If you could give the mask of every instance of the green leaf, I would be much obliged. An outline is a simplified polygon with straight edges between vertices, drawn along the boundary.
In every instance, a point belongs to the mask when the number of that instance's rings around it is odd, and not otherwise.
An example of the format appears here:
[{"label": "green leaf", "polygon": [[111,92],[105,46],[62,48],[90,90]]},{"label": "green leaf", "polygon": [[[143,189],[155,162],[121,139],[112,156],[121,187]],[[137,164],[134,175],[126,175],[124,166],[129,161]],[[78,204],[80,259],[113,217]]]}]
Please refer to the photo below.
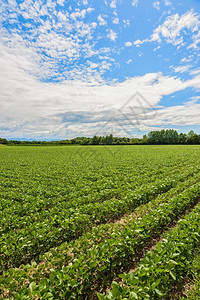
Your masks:
[{"label": "green leaf", "polygon": [[31,282],[29,286],[29,288],[31,292],[31,294],[36,286],[36,283],[35,282]]},{"label": "green leaf", "polygon": [[119,284],[117,282],[113,281],[112,286],[112,291],[111,289],[112,295],[113,297],[117,297],[119,293]]},{"label": "green leaf", "polygon": [[136,293],[132,291],[131,293],[130,291],[130,295],[129,299],[132,299],[130,300],[134,299],[138,299],[138,297]]},{"label": "green leaf", "polygon": [[163,296],[162,292],[160,290],[156,289],[155,288],[155,292],[160,296]]},{"label": "green leaf", "polygon": [[171,276],[175,281],[176,279],[176,277],[171,271],[169,272]]},{"label": "green leaf", "polygon": [[53,294],[49,292],[44,296],[48,299],[53,299]]},{"label": "green leaf", "polygon": [[100,300],[104,300],[105,298],[105,296],[101,294],[97,294],[98,299]]}]

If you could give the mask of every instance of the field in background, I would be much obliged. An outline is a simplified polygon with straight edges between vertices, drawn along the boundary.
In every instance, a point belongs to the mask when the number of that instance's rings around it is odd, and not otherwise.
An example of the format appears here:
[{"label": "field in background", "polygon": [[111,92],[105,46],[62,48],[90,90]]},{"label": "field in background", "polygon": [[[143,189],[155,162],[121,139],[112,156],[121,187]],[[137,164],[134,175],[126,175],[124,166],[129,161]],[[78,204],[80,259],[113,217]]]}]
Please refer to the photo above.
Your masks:
[{"label": "field in background", "polygon": [[192,294],[187,286],[192,286],[192,291],[199,295],[198,275],[200,268],[199,250],[200,238],[200,162],[200,146],[98,146],[14,147],[4,147],[0,151],[0,230],[1,234],[0,241],[0,298],[5,299],[97,299],[174,299],[178,299],[187,294]]}]

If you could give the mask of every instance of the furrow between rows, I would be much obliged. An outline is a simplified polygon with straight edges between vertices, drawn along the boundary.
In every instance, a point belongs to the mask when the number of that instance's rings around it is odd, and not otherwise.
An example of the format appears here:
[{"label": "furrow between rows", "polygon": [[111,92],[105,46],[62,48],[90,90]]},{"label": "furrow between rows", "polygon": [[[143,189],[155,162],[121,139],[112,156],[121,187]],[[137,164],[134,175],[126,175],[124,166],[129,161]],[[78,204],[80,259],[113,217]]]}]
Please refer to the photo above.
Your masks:
[{"label": "furrow between rows", "polygon": [[[193,206],[197,202],[200,197],[200,184],[196,184],[181,194],[174,197],[166,203],[160,204],[157,208],[140,218],[130,221],[120,232],[119,230],[112,232],[111,236],[100,243],[94,245],[89,249],[73,259],[70,264],[65,265],[60,269],[52,268],[48,270],[43,269],[43,277],[40,272],[39,278],[31,279],[31,272],[28,277],[24,278],[24,282],[22,286],[18,286],[18,290],[14,292],[15,299],[20,299],[23,295],[36,296],[43,299],[47,299],[48,295],[52,294],[53,299],[86,299],[95,296],[97,290],[106,288],[115,276],[124,269],[130,266],[130,261],[136,260],[151,239],[159,236],[164,230],[168,228],[169,224],[181,216],[188,208]],[[7,281],[3,286],[4,294],[6,290],[12,295],[12,285],[17,286],[17,276],[27,276],[27,270],[23,271],[21,270],[17,273],[14,268],[5,276]],[[32,288],[30,292],[30,284]]]},{"label": "furrow between rows", "polygon": [[195,251],[199,250],[200,240],[200,229],[199,225],[200,219],[200,204],[197,204],[195,208],[183,219],[178,221],[178,226],[165,233],[161,242],[159,242],[153,250],[148,252],[141,260],[137,268],[133,271],[120,275],[122,282],[119,283],[115,282],[112,283],[112,290],[106,295],[99,294],[98,296],[100,300],[116,299],[136,299],[140,300],[149,299],[171,299],[168,294],[172,286],[183,280],[184,277],[189,276],[193,273],[193,266]]},{"label": "furrow between rows", "polygon": [[76,211],[70,216],[66,215],[67,212],[63,211],[62,214],[54,215],[51,222],[48,220],[40,222],[36,222],[27,227],[20,230],[13,230],[8,233],[2,234],[0,241],[0,249],[1,247],[0,258],[1,266],[5,268],[13,266],[18,266],[23,263],[28,263],[33,259],[37,260],[39,255],[47,251],[52,247],[58,246],[65,241],[76,239],[95,225],[118,219],[126,213],[133,211],[137,207],[152,200],[158,195],[164,193],[173,187],[180,181],[182,181],[189,176],[193,176],[195,174],[191,171],[190,173],[181,174],[165,180],[160,180],[155,184],[150,184],[147,186],[143,187],[143,190],[132,191],[122,199],[111,199],[102,203],[91,204]]}]

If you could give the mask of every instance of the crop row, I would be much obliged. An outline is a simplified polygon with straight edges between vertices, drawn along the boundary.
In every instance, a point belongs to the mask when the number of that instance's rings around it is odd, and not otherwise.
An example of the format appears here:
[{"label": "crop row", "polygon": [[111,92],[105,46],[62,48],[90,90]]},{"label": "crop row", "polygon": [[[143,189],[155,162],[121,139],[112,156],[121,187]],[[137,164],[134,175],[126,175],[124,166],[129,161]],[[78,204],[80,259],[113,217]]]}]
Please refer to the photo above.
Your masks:
[{"label": "crop row", "polygon": [[[98,241],[100,239],[104,240],[104,238],[108,236],[109,229],[111,228],[119,227],[123,226],[122,223],[127,223],[130,217],[132,219],[132,215],[136,214],[137,216],[141,216],[150,210],[155,208],[159,204],[168,201],[168,198],[184,190],[185,188],[190,186],[196,182],[200,176],[200,172],[194,177],[190,174],[183,183],[183,181],[175,182],[175,187],[171,188],[166,192],[162,194],[159,194],[156,198],[151,201],[136,208],[133,213],[126,215],[120,219],[113,223],[103,223],[92,227],[92,229],[88,231],[78,238],[69,242],[64,242],[60,245],[55,248],[51,248],[46,254],[40,254],[39,261],[47,260],[51,259],[51,264],[56,252],[55,262],[58,256],[62,257],[62,253],[66,252],[71,248],[81,248],[76,245],[82,245],[86,246],[86,240],[89,241],[88,246],[92,243],[92,244],[97,240],[92,238],[96,237]],[[56,249],[56,251],[53,250]]]},{"label": "crop row", "polygon": [[[79,191],[79,195],[73,194],[71,201],[66,201],[61,196],[55,199],[49,203],[48,208],[42,206],[45,201],[48,203],[48,193],[43,192],[46,199],[41,199],[32,195],[27,195],[25,191],[24,192],[27,198],[26,201],[20,201],[17,206],[11,206],[5,209],[2,209],[1,222],[0,220],[1,225],[0,229],[1,233],[11,232],[9,230],[17,229],[19,230],[27,227],[31,224],[35,222],[37,223],[46,220],[51,220],[52,215],[61,214],[65,211],[65,218],[66,214],[70,216],[79,212],[80,211],[87,211],[87,206],[89,209],[91,205],[103,203],[112,199],[119,199],[124,198],[130,196],[132,192],[139,192],[148,185],[143,182],[143,184],[140,183],[138,188],[137,186],[138,184],[134,183],[125,190],[120,186],[116,186],[112,185],[108,193],[104,194],[98,190],[96,193],[85,195],[83,196]],[[171,170],[170,177],[175,177],[182,172],[184,172],[185,168],[182,170],[178,169]],[[149,180],[148,184],[155,184],[161,180],[157,180],[157,175],[153,175]],[[198,167],[192,168],[191,167],[189,171],[189,175],[194,174],[197,170],[199,171]],[[169,177],[169,169],[165,175],[165,173],[160,177],[164,179]],[[101,185],[102,190],[105,190],[100,181],[97,185]],[[56,206],[54,205],[54,201],[56,201]],[[21,200],[23,199],[23,196],[21,195]],[[145,174],[148,176],[150,174]],[[107,185],[109,184],[107,181]],[[92,187],[90,190],[92,191]]]},{"label": "crop row", "polygon": [[81,206],[85,206],[91,203],[100,203],[113,198],[121,199],[138,187],[154,182],[158,176],[165,179],[170,173],[172,176],[185,170],[186,167],[195,166],[194,171],[198,163],[194,164],[194,157],[190,160],[186,161],[184,156],[169,162],[169,158],[165,160],[161,157],[156,157],[156,161],[152,155],[141,161],[141,157],[134,157],[134,162],[131,156],[126,154],[126,161],[124,161],[124,156],[119,156],[120,159],[116,166],[116,160],[108,156],[100,163],[95,166],[93,161],[89,161],[93,167],[89,167],[84,160],[76,157],[72,162],[79,164],[79,168],[72,165],[69,160],[69,149],[59,153],[60,149],[56,149],[58,153],[55,160],[53,149],[48,153],[49,149],[41,150],[43,149],[26,149],[25,154],[22,147],[17,153],[16,161],[13,161],[14,155],[12,150],[10,163],[8,157],[8,148],[6,152],[7,156],[2,162],[1,168],[0,193],[0,206],[2,213],[0,216],[0,230],[2,233],[14,229],[19,230],[28,226],[34,222],[40,222],[45,219],[51,220],[52,215],[60,214],[64,210],[68,210],[72,212]]},{"label": "crop row", "polygon": [[[40,256],[39,261],[43,261],[48,262],[51,266],[55,264],[58,267],[62,267],[63,264],[66,264],[66,258],[65,254],[71,252],[73,253],[73,257],[79,256],[83,251],[85,252],[95,244],[98,244],[103,241],[111,237],[111,233],[115,232],[120,231],[133,219],[142,218],[147,214],[155,209],[161,204],[166,203],[170,201],[172,197],[181,193],[186,189],[199,182],[200,178],[200,173],[194,177],[188,178],[183,182],[182,181],[178,182],[176,186],[172,188],[165,193],[159,195],[151,201],[138,207],[130,214],[126,215],[120,219],[113,223],[100,224],[100,225],[94,227],[88,232],[83,235],[74,241],[61,243],[61,245],[55,248],[51,248],[47,253]],[[70,257],[68,257],[70,262]]]},{"label": "crop row", "polygon": [[[140,206],[135,209],[133,213],[120,219],[113,223],[102,224],[95,226],[88,232],[83,235],[74,241],[61,243],[61,245],[55,248],[51,248],[48,252],[39,256],[38,264],[36,264],[36,268],[29,265],[26,266],[31,274],[39,273],[41,267],[47,269],[52,267],[61,268],[63,264],[72,261],[73,257],[79,256],[83,251],[86,252],[93,244],[98,244],[102,241],[111,237],[111,232],[120,231],[128,223],[134,218],[141,218],[151,211],[158,207],[161,204],[169,201],[174,196],[181,193],[186,189],[198,182],[200,178],[200,173],[193,177],[189,178],[183,182],[181,181],[177,183],[177,185],[165,193],[160,195],[151,201],[146,204]],[[69,256],[68,253],[73,253],[73,256]]]},{"label": "crop row", "polygon": [[[185,154],[176,159],[165,160],[161,157],[155,159],[155,154],[149,156],[148,160],[141,160],[142,156],[138,151],[138,157],[134,157],[134,164],[132,158],[134,153],[130,147],[128,153],[120,155],[120,162],[113,168],[114,161],[107,161],[113,157],[104,158],[95,168],[92,160],[92,167],[85,168],[85,160],[78,158],[79,167],[83,167],[84,172],[72,169],[67,156],[69,166],[63,167],[69,150],[64,149],[59,158],[57,152],[62,150],[56,149],[56,157],[52,156],[53,149],[25,149],[21,148],[16,151],[16,161],[13,160],[14,149],[6,149],[8,155],[11,150],[10,161],[6,158],[7,164],[2,164],[1,183],[2,191],[0,197],[0,204],[2,208],[0,219],[0,231],[2,235],[0,242],[1,251],[0,256],[1,264],[6,267],[19,265],[39,256],[50,248],[58,245],[65,241],[69,241],[78,237],[95,225],[119,218],[125,213],[133,211],[139,205],[153,199],[157,194],[165,192],[185,176],[191,176],[198,173],[198,164],[190,166],[188,173],[183,171],[189,162],[185,162]],[[48,155],[50,155],[51,163],[48,163]],[[154,180],[159,175],[161,180]]]},{"label": "crop row", "polygon": [[[173,161],[173,166],[165,165],[161,158],[157,159],[156,163],[150,160],[149,163],[145,162],[141,165],[141,158],[134,157],[134,161],[124,163],[121,156],[120,162],[116,165],[115,160],[109,156],[100,163],[94,166],[94,161],[89,160],[90,166],[82,159],[73,154],[76,158],[70,157],[68,148],[64,153],[65,157],[58,147],[55,160],[53,149],[48,153],[49,149],[45,149],[46,156],[43,157],[44,153],[39,149],[33,150],[38,152],[31,153],[31,149],[26,149],[25,153],[21,152],[23,148],[17,151],[16,161],[13,162],[14,154],[10,157],[13,159],[9,162],[8,157],[2,161],[1,172],[1,185],[2,189],[1,198],[5,197],[5,201],[0,201],[1,209],[9,212],[13,208],[12,212],[16,217],[19,213],[20,216],[27,215],[33,212],[41,212],[41,207],[44,211],[50,209],[55,206],[57,207],[64,201],[73,207],[77,205],[100,201],[110,198],[116,195],[120,192],[119,188],[122,190],[132,189],[142,184],[154,181],[156,176],[164,174],[175,169],[179,169],[185,165],[192,165],[187,162],[184,163],[184,159]],[[24,153],[23,157],[19,156]]]},{"label": "crop row", "polygon": [[165,234],[162,242],[157,243],[156,248],[148,252],[140,262],[137,269],[134,271],[120,275],[123,281],[121,283],[113,282],[111,291],[106,296],[99,294],[98,296],[100,300],[113,299],[144,299],[164,299],[171,289],[174,284],[181,281],[186,276],[188,276],[193,273],[193,269],[192,264],[195,252],[198,248],[200,243],[200,229],[199,225],[200,221],[200,204],[198,204],[192,212],[183,219],[178,222],[178,226]]},{"label": "crop row", "polygon": [[[187,181],[177,183],[177,185],[165,193],[160,195],[151,201],[146,204],[140,206],[135,209],[134,213],[128,215],[113,223],[101,224],[92,228],[91,230],[80,237],[74,241],[61,243],[61,245],[55,248],[51,248],[48,252],[44,254],[39,256],[38,264],[35,265],[35,262],[25,266],[24,269],[27,269],[31,276],[36,276],[38,279],[40,276],[40,272],[43,272],[44,268],[46,270],[50,268],[61,268],[63,264],[65,265],[73,260],[73,258],[77,257],[83,252],[87,252],[94,244],[98,244],[103,241],[111,237],[111,233],[114,232],[120,231],[133,219],[137,218],[141,218],[151,211],[158,207],[162,203],[168,202],[173,196],[178,194],[182,192],[187,188],[199,181],[200,177],[200,173],[193,177],[186,180]],[[24,274],[21,274],[22,279]],[[74,254],[70,256],[69,253]]]},{"label": "crop row", "polygon": [[[150,201],[159,194],[165,192],[174,186],[179,180],[183,180],[184,176],[190,176],[187,171],[185,175],[181,174],[165,180],[158,180],[156,184],[149,184],[148,186],[144,186],[142,192],[140,188],[135,191],[131,191],[129,195],[120,200],[115,198],[99,203],[90,204],[83,206],[76,210],[64,210],[59,213],[51,214],[48,219],[44,219],[39,222],[36,221],[23,228],[17,228],[2,234],[0,241],[0,246],[1,250],[0,254],[1,260],[1,264],[6,267],[6,263],[9,262],[9,266],[18,266],[22,263],[28,262],[33,258],[37,259],[38,255],[53,247],[58,245],[65,241],[69,241],[78,237],[81,235],[95,224],[105,223],[118,218],[127,212],[133,211],[137,206]],[[17,220],[18,226],[23,220]]]},{"label": "crop row", "polygon": [[[200,185],[196,184],[195,186],[191,187],[180,195],[176,196],[166,203],[160,204],[160,206],[142,218],[130,221],[121,231],[117,230],[112,232],[110,238],[93,246],[86,251],[82,248],[81,254],[73,259],[71,263],[67,266],[63,265],[62,270],[50,268],[50,275],[47,271],[47,276],[41,276],[38,281],[31,281],[31,277],[25,279],[31,286],[31,294],[26,285],[17,292],[14,292],[15,299],[29,295],[36,296],[43,299],[48,299],[52,294],[52,299],[76,299],[80,298],[85,299],[92,293],[100,288],[106,287],[115,275],[120,272],[122,267],[127,267],[133,259],[137,257],[139,252],[143,249],[148,241],[155,237],[175,219],[189,207],[195,203],[200,198]],[[25,275],[21,271],[13,273],[11,269],[10,277],[8,276],[5,281],[5,286],[8,284],[10,292],[16,284],[13,279],[15,273],[15,281],[20,274]]]},{"label": "crop row", "polygon": [[[84,234],[80,237],[74,241],[61,243],[61,245],[55,248],[51,248],[46,254],[40,255],[38,264],[41,261],[45,262],[51,265],[55,265],[57,267],[62,267],[63,264],[67,265],[66,264],[67,257],[66,254],[72,252],[74,257],[79,256],[83,251],[87,252],[89,248],[95,244],[98,244],[103,241],[111,237],[111,233],[115,232],[120,231],[133,219],[142,218],[147,214],[158,207],[160,204],[169,202],[171,198],[178,194],[182,193],[185,189],[189,188],[200,180],[200,173],[195,176],[196,177],[189,178],[183,182],[178,182],[176,186],[172,188],[165,193],[159,195],[154,199],[149,202],[138,207],[130,214],[126,215],[113,223],[100,224],[100,225],[92,227],[92,229]],[[68,256],[69,262],[73,258]]]},{"label": "crop row", "polygon": [[[194,254],[194,258],[191,266],[192,272],[185,278],[183,280],[178,286],[178,290],[181,296],[180,295],[179,300],[183,300],[186,298],[190,300],[195,300],[200,299],[200,253],[199,248],[198,246],[197,253]],[[169,295],[170,297],[170,292]]]},{"label": "crop row", "polygon": [[[62,190],[55,190],[55,187],[49,192],[42,187],[38,188],[31,183],[31,188],[30,186],[17,193],[11,186],[8,191],[4,197],[4,201],[0,201],[1,206],[0,231],[2,233],[8,233],[13,230],[20,230],[28,228],[32,224],[37,224],[41,222],[54,222],[54,216],[58,215],[63,218],[69,217],[82,211],[87,213],[87,208],[94,204],[98,204],[115,199],[123,199],[126,197],[130,197],[133,191],[141,191],[149,184],[158,182],[157,177],[157,171],[155,173],[151,170],[142,175],[142,182],[137,177],[140,173],[136,176],[134,176],[134,181],[129,179],[129,184],[127,178],[123,173],[117,181],[113,176],[112,180],[107,180],[97,177],[95,183],[88,188],[88,181],[84,181],[85,185],[82,190],[70,191],[71,186],[69,185]],[[162,172],[159,177],[162,179],[168,178],[170,172],[170,177],[176,177],[177,174],[185,173],[185,166],[179,166],[170,170],[168,169]],[[189,174],[195,173],[198,169],[198,164],[194,167],[189,167]],[[53,185],[57,186],[56,177]],[[126,183],[126,187],[121,183],[125,181]],[[40,189],[39,196],[36,191]],[[4,190],[3,185],[2,188]]]}]

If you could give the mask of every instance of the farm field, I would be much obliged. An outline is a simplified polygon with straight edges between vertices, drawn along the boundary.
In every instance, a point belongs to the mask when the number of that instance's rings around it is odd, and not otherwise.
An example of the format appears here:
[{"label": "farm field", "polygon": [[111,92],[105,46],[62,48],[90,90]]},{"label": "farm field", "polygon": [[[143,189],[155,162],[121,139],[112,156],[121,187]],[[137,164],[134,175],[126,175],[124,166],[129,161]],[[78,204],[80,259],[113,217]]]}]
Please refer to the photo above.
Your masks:
[{"label": "farm field", "polygon": [[31,146],[1,146],[0,151],[0,259],[0,299],[185,299],[200,299],[199,283],[200,265],[199,247],[200,239],[200,146],[146,146],[57,146],[53,147]]}]

